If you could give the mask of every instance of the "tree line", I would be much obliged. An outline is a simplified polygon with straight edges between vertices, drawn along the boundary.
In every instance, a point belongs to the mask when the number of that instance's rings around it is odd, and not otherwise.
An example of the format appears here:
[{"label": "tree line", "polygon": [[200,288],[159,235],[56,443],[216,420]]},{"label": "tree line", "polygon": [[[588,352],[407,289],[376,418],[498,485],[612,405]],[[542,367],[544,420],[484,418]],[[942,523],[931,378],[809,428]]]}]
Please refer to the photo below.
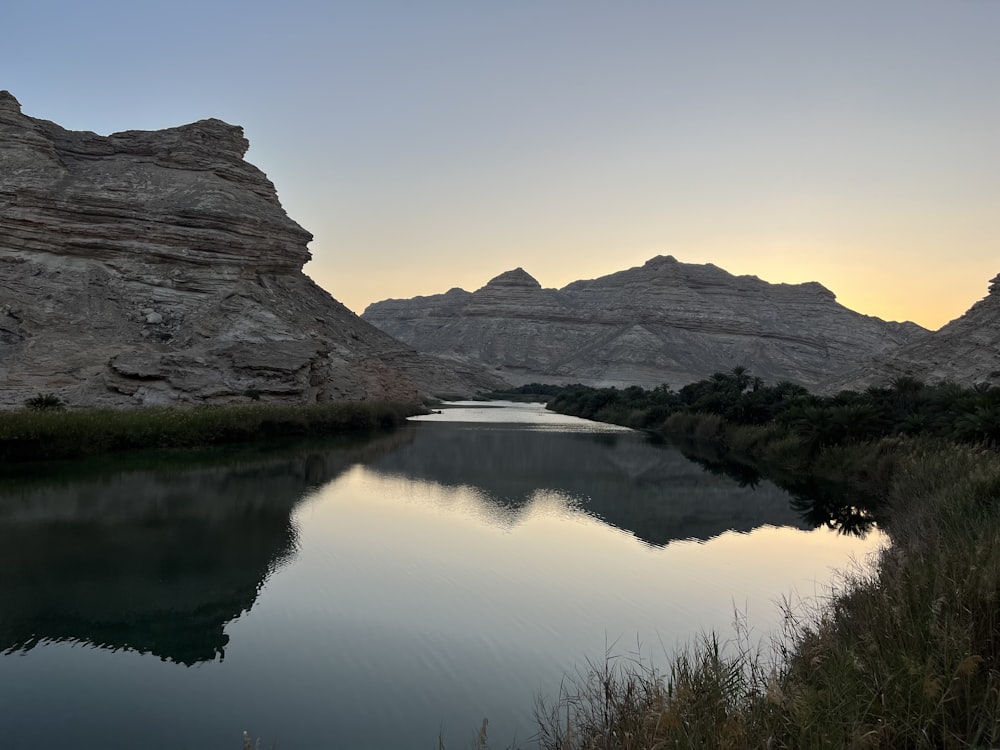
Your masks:
[{"label": "tree line", "polygon": [[956,441],[1000,445],[1000,388],[986,383],[965,387],[952,383],[927,384],[910,376],[897,376],[888,385],[871,387],[863,391],[843,391],[827,397],[811,393],[804,387],[785,380],[769,386],[742,366],[718,373],[675,390],[665,384],[648,390],[637,386],[625,388],[596,388],[580,385],[565,386],[547,402],[549,410],[646,430],[659,430],[672,415],[680,413],[714,414],[730,423],[740,425],[776,425],[800,437],[810,450],[851,442],[872,440],[895,435],[924,435]]}]

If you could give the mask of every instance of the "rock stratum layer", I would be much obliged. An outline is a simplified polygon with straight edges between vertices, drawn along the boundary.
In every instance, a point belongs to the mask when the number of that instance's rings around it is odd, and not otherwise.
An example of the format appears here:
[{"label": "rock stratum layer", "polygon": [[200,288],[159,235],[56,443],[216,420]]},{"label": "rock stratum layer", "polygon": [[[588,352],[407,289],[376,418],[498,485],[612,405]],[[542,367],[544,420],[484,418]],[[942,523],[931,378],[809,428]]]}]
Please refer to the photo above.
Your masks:
[{"label": "rock stratum layer", "polygon": [[684,264],[669,256],[659,256],[643,265],[593,280],[574,282],[559,290],[545,289],[521,268],[502,274],[474,293],[455,288],[442,295],[379,302],[369,306],[361,317],[419,350],[463,362],[486,365],[513,382],[577,382],[598,386],[656,385],[664,383],[676,387],[740,365],[769,381],[786,380],[813,387],[833,374],[849,371],[871,357],[926,335],[926,330],[912,323],[893,323],[857,313],[837,303],[833,293],[817,283],[771,284],[752,276],[735,276],[713,265]]},{"label": "rock stratum layer", "polygon": [[52,392],[72,405],[119,406],[240,401],[252,394],[265,400],[312,401],[379,399],[412,401],[427,393],[470,393],[497,385],[497,379],[468,367],[463,371],[416,352],[359,319],[301,272],[312,236],[287,216],[268,177],[243,159],[248,147],[241,128],[213,119],[158,131],[127,131],[106,136],[66,130],[54,123],[25,116],[14,96],[0,91],[0,406],[16,405],[41,392]]},{"label": "rock stratum layer", "polygon": [[991,280],[988,295],[974,305],[963,315],[938,330],[901,347],[874,358],[857,370],[833,381],[828,390],[844,388],[859,390],[872,385],[881,386],[900,376],[910,376],[929,383],[948,381],[967,386],[983,383],[1000,384],[1000,274]]}]

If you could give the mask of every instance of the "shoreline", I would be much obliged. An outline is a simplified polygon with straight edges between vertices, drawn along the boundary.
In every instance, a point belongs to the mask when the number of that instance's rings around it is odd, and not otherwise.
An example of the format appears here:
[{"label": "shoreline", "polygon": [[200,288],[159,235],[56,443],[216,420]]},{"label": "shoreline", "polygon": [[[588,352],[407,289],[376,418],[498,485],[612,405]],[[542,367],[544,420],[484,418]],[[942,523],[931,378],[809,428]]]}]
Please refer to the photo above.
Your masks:
[{"label": "shoreline", "polygon": [[408,417],[427,412],[420,404],[385,402],[338,402],[325,404],[263,404],[200,406],[189,408],[157,407],[129,410],[88,410],[24,409],[0,413],[0,463],[24,465],[39,464],[44,461],[86,458],[112,453],[153,448],[194,448],[254,442],[278,438],[330,436],[396,428]]},{"label": "shoreline", "polygon": [[[771,418],[760,424],[736,424],[715,413],[616,409],[605,398],[604,417],[623,416],[673,443],[692,448],[704,460],[731,461],[782,484],[797,476],[837,482],[846,488],[845,509],[852,509],[852,492],[863,491],[874,500],[864,521],[878,523],[892,541],[871,565],[841,572],[840,586],[803,613],[784,607],[785,631],[774,639],[771,653],[763,653],[735,635],[710,634],[674,657],[668,674],[656,675],[642,669],[618,670],[597,664],[586,682],[568,686],[539,727],[542,748],[721,747],[947,747],[992,746],[1000,742],[1000,508],[1000,456],[992,445],[918,434],[822,441],[813,440],[823,415],[814,410],[800,432]],[[725,656],[718,646],[725,640],[739,644],[737,656]]]}]

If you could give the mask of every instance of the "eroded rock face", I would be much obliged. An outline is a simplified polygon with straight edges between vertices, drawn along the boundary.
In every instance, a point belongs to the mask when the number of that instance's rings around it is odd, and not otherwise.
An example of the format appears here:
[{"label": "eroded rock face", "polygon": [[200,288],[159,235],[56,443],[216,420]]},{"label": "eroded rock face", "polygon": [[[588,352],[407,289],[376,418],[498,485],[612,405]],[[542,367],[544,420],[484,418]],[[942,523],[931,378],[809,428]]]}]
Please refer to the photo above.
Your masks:
[{"label": "eroded rock face", "polygon": [[264,400],[315,401],[372,399],[415,400],[423,393],[471,393],[499,382],[467,366],[464,374],[413,350],[360,320],[302,273],[311,235],[286,215],[267,176],[243,159],[249,145],[240,128],[212,119],[159,131],[129,131],[106,136],[68,131],[51,122],[25,116],[13,95],[0,91],[0,406],[18,405],[38,393],[53,392],[71,404],[116,406],[243,401],[251,394]]},{"label": "eroded rock face", "polygon": [[511,382],[578,382],[598,386],[657,385],[666,383],[676,387],[740,365],[769,381],[788,380],[812,387],[832,374],[850,370],[874,354],[892,349],[927,333],[914,323],[891,323],[851,311],[836,302],[834,294],[819,284],[771,284],[752,276],[734,276],[716,266],[681,263],[671,256],[660,256],[641,266],[596,279],[571,283],[560,290],[544,289],[521,268],[502,274],[472,294],[456,288],[442,295],[374,303],[361,317],[421,351],[493,367]]},{"label": "eroded rock face", "polygon": [[963,315],[933,333],[872,359],[860,368],[830,382],[825,390],[833,391],[845,388],[859,390],[873,385],[882,386],[901,376],[911,376],[928,383],[949,381],[968,386],[980,383],[1000,384],[1000,274],[990,281],[989,294],[974,305]]}]

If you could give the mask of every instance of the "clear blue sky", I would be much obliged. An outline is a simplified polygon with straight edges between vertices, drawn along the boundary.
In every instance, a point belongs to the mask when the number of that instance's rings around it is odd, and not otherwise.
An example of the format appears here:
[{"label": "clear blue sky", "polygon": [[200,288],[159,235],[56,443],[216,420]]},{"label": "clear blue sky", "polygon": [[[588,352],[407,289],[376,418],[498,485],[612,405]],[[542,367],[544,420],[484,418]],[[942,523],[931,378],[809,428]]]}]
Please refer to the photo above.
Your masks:
[{"label": "clear blue sky", "polygon": [[819,280],[861,312],[938,327],[985,294],[988,280],[1000,272],[1000,0],[961,0],[630,2],[453,1],[279,2],[199,0],[160,2],[5,0],[0,7],[0,85],[18,97],[25,113],[80,130],[154,129],[214,116],[243,126],[252,145],[248,157],[272,178],[288,213],[316,236],[306,272],[356,312],[378,299],[477,288],[502,271],[521,265],[547,287],[610,273],[663,253],[777,281]]}]

